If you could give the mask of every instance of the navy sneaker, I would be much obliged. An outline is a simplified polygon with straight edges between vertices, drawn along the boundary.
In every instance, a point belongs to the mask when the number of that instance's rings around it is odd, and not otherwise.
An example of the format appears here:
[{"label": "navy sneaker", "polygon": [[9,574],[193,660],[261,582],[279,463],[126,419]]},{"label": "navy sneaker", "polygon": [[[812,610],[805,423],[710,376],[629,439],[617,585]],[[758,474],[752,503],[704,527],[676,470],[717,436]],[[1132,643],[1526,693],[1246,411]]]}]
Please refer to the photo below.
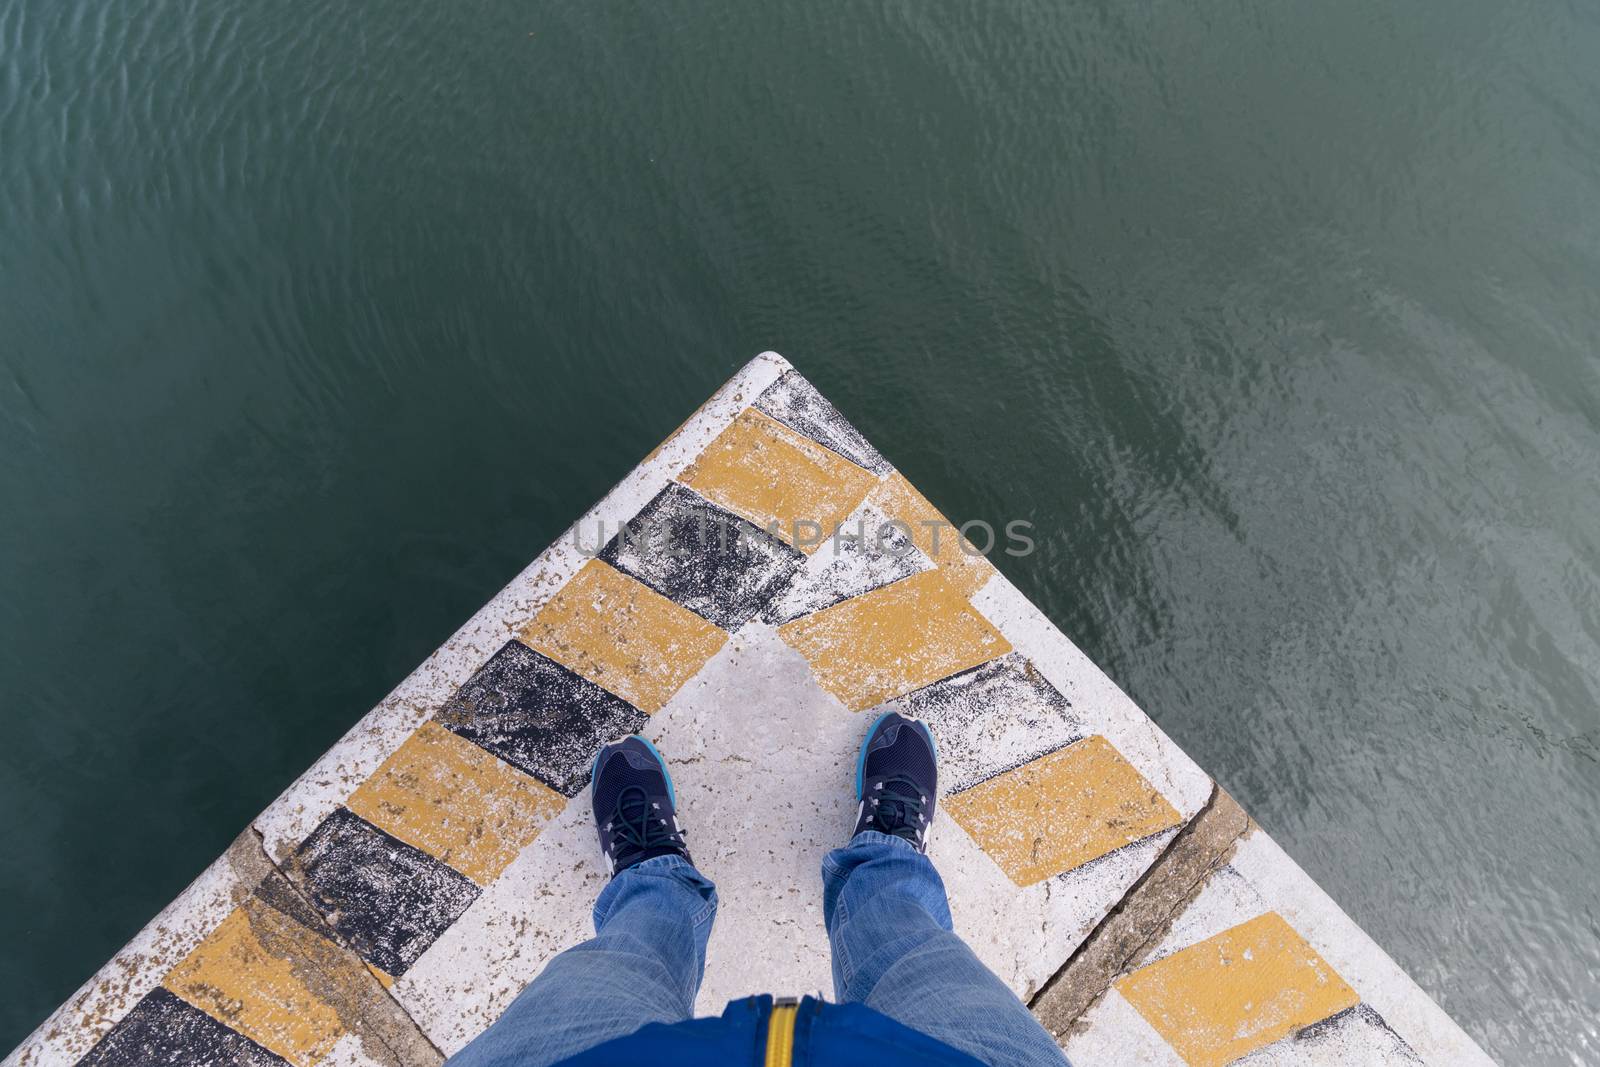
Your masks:
[{"label": "navy sneaker", "polygon": [[675,791],[665,761],[650,742],[637,734],[603,746],[595,758],[592,776],[592,802],[600,843],[612,876],[647,859],[663,855],[689,856],[675,811]]},{"label": "navy sneaker", "polygon": [[892,710],[876,718],[859,753],[857,771],[858,817],[853,835],[870,829],[904,839],[925,854],[927,847],[927,834],[935,812],[937,793],[937,751],[932,733],[924,722]]}]

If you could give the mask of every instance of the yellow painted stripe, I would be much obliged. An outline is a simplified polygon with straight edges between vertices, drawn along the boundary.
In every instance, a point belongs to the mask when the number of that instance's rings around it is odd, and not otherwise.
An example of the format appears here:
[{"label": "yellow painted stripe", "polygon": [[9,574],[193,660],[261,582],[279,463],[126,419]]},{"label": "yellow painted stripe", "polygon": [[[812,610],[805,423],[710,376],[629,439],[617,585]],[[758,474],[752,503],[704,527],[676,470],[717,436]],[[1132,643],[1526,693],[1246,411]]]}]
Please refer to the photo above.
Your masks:
[{"label": "yellow painted stripe", "polygon": [[794,1031],[797,1012],[797,1004],[775,1004],[769,1015],[765,1067],[791,1067],[794,1042]]},{"label": "yellow painted stripe", "polygon": [[239,906],[163,980],[163,985],[185,1001],[298,1067],[314,1067],[347,1031],[335,1005],[342,990],[363,987],[358,964],[313,931],[252,896]]},{"label": "yellow painted stripe", "polygon": [[418,847],[482,885],[490,884],[564,807],[567,798],[435,722],[421,725],[347,801],[349,810],[401,840]]},{"label": "yellow painted stripe", "polygon": [[[964,541],[958,530],[898,471],[893,471],[873,489],[867,501],[907,529],[915,545],[938,564],[962,595],[971,596],[996,573],[992,564],[969,542]],[[997,546],[984,546],[992,551],[1003,543],[1004,529],[996,529]]]},{"label": "yellow painted stripe", "polygon": [[1181,823],[1179,812],[1103,737],[1094,735],[948,797],[945,808],[1016,884],[1030,885],[1093,860],[1127,844]]},{"label": "yellow painted stripe", "polygon": [[[825,539],[860,504],[877,481],[872,474],[821,445],[798,434],[753,407],[742,413],[683,473],[679,480],[697,493],[766,529],[775,522],[774,533],[793,543],[797,520],[818,524]],[[802,551],[813,552],[820,542],[801,545]]]},{"label": "yellow painted stripe", "polygon": [[727,641],[727,632],[602,561],[590,560],[544,607],[521,632],[523,642],[648,713],[658,711]]},{"label": "yellow painted stripe", "polygon": [[820,685],[852,710],[863,710],[947,676],[988,661],[1012,650],[1009,642],[982,617],[939,570],[929,570],[892,583],[784,625],[778,631],[783,640],[806,656]]},{"label": "yellow painted stripe", "polygon": [[1268,912],[1129,974],[1116,982],[1116,988],[1191,1067],[1219,1067],[1359,1003],[1359,996],[1279,914]]}]

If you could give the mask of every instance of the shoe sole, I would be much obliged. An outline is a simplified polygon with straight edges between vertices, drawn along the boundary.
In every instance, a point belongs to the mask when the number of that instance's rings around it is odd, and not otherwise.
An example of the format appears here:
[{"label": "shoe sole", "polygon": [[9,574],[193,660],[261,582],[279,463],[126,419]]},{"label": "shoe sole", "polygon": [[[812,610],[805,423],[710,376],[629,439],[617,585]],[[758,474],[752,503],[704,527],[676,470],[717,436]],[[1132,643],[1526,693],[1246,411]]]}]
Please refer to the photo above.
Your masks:
[{"label": "shoe sole", "polygon": [[596,754],[591,766],[591,786],[597,774],[600,760],[606,749],[631,737],[641,741],[648,749],[659,765],[667,784],[669,795],[669,801],[674,809],[676,808],[676,795],[673,780],[665,760],[657,748],[646,738],[638,734],[631,734],[624,738],[603,746]]},{"label": "shoe sole", "polygon": [[[858,756],[855,782],[858,801],[864,799],[864,766],[869,746],[880,724],[886,719],[901,713],[889,711],[881,714],[874,719],[861,746]],[[938,763],[938,753],[937,742],[930,728],[920,719],[900,715],[921,728],[933,751],[936,767]]]}]

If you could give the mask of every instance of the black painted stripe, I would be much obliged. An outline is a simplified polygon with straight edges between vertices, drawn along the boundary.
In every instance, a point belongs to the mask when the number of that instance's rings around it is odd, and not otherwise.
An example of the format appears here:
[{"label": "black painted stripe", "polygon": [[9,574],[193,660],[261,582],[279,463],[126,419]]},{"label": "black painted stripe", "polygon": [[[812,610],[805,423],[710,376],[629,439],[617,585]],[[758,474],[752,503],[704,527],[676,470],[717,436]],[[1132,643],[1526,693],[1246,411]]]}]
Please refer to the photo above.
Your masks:
[{"label": "black painted stripe", "polygon": [[163,987],[158,987],[140,1001],[88,1054],[78,1061],[78,1067],[286,1067],[288,1062],[179,998]]},{"label": "black painted stripe", "polygon": [[858,430],[818,391],[797,371],[789,370],[764,391],[755,404],[758,410],[852,462],[878,475],[886,474],[891,466]]},{"label": "black painted stripe", "polygon": [[331,926],[365,960],[394,977],[401,976],[442,933],[472,904],[481,891],[471,880],[426,853],[390,835],[341,806],[297,850],[297,868],[306,891]]},{"label": "black painted stripe", "polygon": [[604,743],[641,729],[649,717],[623,699],[514,639],[468,680],[437,714],[438,723],[536,778],[568,797],[576,796],[588,782],[593,756]]},{"label": "black painted stripe", "polygon": [[788,585],[805,560],[801,553],[752,523],[721,508],[675,482],[659,494],[606,545],[599,558],[727,631],[734,631],[751,619]]}]

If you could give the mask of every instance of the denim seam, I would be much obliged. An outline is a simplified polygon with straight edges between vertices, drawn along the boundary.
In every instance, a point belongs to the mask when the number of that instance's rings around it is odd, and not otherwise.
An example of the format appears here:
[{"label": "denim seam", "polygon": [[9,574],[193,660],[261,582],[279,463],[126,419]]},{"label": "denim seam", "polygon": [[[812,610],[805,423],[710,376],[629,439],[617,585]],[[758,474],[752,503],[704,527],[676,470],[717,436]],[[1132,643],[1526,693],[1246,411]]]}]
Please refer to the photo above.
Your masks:
[{"label": "denim seam", "polygon": [[832,948],[843,981],[840,996],[850,986],[854,979],[855,969],[848,949],[844,931],[849,922],[849,910],[841,893],[835,905],[836,921],[834,925],[840,936],[832,939]]}]

